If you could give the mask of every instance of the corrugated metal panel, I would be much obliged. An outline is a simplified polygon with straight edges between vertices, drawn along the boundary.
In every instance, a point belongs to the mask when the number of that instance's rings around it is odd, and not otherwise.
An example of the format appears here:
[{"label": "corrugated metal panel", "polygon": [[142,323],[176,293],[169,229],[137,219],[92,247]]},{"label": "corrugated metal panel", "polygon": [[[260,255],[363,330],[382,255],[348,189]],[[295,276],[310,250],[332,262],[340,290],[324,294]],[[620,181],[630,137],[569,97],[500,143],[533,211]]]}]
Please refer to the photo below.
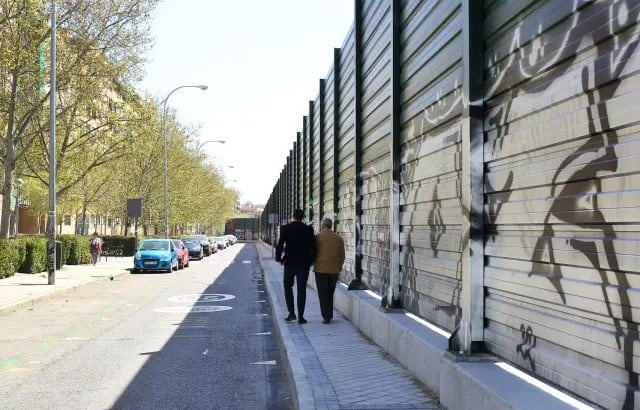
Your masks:
[{"label": "corrugated metal panel", "polygon": [[518,2],[495,2],[486,10],[485,31],[486,112],[485,117],[485,201],[488,237],[485,248],[486,323],[485,340],[488,348],[509,360],[605,408],[638,408],[638,323],[640,256],[640,197],[638,193],[640,144],[639,132],[640,62],[638,51],[640,1],[562,2],[558,1]]},{"label": "corrugated metal panel", "polygon": [[321,157],[320,152],[320,139],[321,135],[320,130],[320,115],[319,110],[320,106],[319,97],[314,100],[313,104],[312,119],[309,125],[313,136],[312,145],[312,160],[311,164],[312,170],[312,179],[311,204],[313,211],[313,227],[317,233],[320,229],[320,208],[322,205],[320,202],[320,185],[322,181],[322,175],[320,175],[320,161]]},{"label": "corrugated metal panel", "polygon": [[340,63],[340,77],[339,114],[340,118],[339,133],[339,171],[338,175],[339,183],[339,202],[338,216],[339,223],[336,230],[342,237],[345,243],[346,258],[343,271],[340,280],[349,283],[355,276],[354,266],[355,248],[355,197],[354,144],[354,47],[354,29],[352,25],[342,48]]},{"label": "corrugated metal panel", "polygon": [[298,194],[297,199],[296,208],[304,208],[303,201],[304,196],[303,183],[304,174],[303,167],[303,152],[304,154],[303,146],[302,133],[298,132],[297,135],[297,152],[296,156],[297,184]]},{"label": "corrugated metal panel", "polygon": [[302,135],[304,151],[303,154],[303,173],[304,177],[303,182],[304,191],[303,204],[303,208],[307,221],[309,220],[309,215],[311,192],[311,159],[310,157],[312,149],[310,144],[309,121],[309,117],[304,115],[302,126]]},{"label": "corrugated metal panel", "polygon": [[324,195],[323,212],[325,216],[331,218],[335,223],[336,217],[334,206],[334,138],[334,117],[333,113],[334,107],[334,76],[332,67],[325,81],[324,139],[324,173],[322,180],[324,191]]},{"label": "corrugated metal panel", "polygon": [[404,305],[407,309],[448,329],[453,329],[460,313],[461,281],[461,253],[463,237],[461,230],[462,215],[461,202],[461,140],[459,124],[462,106],[461,97],[461,10],[459,2],[439,1],[403,2],[402,12],[401,93],[402,110],[401,151],[402,161],[400,211],[402,280],[405,291]]},{"label": "corrugated metal panel", "polygon": [[391,112],[390,97],[391,53],[390,49],[391,39],[391,12],[390,1],[365,0],[363,4],[363,79],[362,116],[363,120],[362,159],[363,168],[362,237],[362,278],[372,290],[380,294],[385,293],[389,283],[389,256],[390,243],[389,220],[391,176],[390,169],[390,116]]}]

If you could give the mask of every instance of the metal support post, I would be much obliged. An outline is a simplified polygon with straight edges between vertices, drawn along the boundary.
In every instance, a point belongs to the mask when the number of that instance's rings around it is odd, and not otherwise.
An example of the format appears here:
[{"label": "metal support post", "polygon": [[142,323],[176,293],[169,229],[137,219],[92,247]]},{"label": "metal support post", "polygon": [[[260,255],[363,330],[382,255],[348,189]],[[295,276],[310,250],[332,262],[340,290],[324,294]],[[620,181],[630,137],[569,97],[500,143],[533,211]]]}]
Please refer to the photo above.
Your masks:
[{"label": "metal support post", "polygon": [[354,217],[355,231],[355,248],[354,263],[355,277],[348,286],[348,290],[362,290],[366,288],[362,280],[362,205],[363,195],[362,154],[362,140],[363,136],[362,121],[362,67],[363,63],[362,42],[363,35],[362,10],[361,0],[354,0],[354,47],[355,51],[354,78],[354,168],[355,194],[355,213]]},{"label": "metal support post", "polygon": [[386,299],[383,299],[382,304],[389,308],[401,308],[403,304],[402,297],[400,254],[400,200],[401,178],[400,138],[401,124],[400,112],[401,108],[400,97],[400,80],[401,66],[400,61],[401,31],[400,0],[391,0],[391,7],[392,30],[391,39],[391,126],[390,145],[391,167],[390,202],[389,218],[390,240],[390,271],[389,286]]},{"label": "metal support post", "polygon": [[462,264],[462,318],[449,340],[449,350],[458,353],[469,354],[482,349],[484,338],[484,246],[483,172],[484,168],[483,145],[483,71],[483,9],[482,2],[471,0],[462,0],[463,74],[462,88],[463,96],[463,110],[461,122],[462,130],[462,201],[463,216],[462,223],[463,238],[469,238],[463,243]]}]

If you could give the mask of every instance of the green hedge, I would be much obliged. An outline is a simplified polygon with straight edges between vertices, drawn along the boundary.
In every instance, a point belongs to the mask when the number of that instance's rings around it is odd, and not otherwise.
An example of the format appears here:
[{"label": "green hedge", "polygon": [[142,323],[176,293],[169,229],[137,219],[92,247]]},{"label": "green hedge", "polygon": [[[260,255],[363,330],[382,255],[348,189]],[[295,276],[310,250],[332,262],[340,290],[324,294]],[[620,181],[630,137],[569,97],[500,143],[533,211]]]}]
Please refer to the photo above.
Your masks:
[{"label": "green hedge", "polygon": [[11,240],[0,240],[0,279],[14,275],[18,268],[24,260],[25,252],[25,244],[23,240],[9,239]]},{"label": "green hedge", "polygon": [[47,241],[46,237],[27,237],[21,240],[25,240],[25,256],[23,262],[18,268],[18,272],[25,273],[37,273],[45,271],[47,267]]},{"label": "green hedge", "polygon": [[61,235],[60,239],[62,242],[63,255],[64,255],[63,263],[70,265],[88,264],[91,262],[90,247],[90,237],[79,235]]},{"label": "green hedge", "polygon": [[[26,273],[38,273],[47,270],[47,237],[40,235],[25,235],[16,239],[0,240],[0,278],[12,276],[17,272]],[[79,235],[61,235],[59,239],[62,243],[62,255],[57,256],[62,259],[62,264],[77,265],[91,263],[90,246],[91,237]],[[133,256],[135,252],[135,237],[105,236],[103,240],[103,255],[108,256]]]}]

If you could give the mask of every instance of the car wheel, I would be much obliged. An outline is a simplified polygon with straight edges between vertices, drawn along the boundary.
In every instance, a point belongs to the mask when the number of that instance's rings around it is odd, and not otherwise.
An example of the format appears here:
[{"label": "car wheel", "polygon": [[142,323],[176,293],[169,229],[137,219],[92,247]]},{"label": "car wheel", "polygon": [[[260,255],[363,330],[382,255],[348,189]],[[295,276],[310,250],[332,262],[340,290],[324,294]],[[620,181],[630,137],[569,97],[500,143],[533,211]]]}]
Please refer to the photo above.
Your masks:
[{"label": "car wheel", "polygon": [[189,267],[189,261],[187,261],[187,263],[182,267],[187,268]]},{"label": "car wheel", "polygon": [[140,271],[136,268],[132,268],[131,271],[131,273],[137,273]]}]

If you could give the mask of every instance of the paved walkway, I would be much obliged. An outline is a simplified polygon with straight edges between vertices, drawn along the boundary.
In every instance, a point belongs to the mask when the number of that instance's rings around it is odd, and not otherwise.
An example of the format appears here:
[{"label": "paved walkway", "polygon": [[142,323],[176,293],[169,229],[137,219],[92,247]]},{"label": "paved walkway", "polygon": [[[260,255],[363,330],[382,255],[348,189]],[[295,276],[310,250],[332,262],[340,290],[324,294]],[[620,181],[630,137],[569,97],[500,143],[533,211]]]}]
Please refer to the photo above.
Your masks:
[{"label": "paved walkway", "polygon": [[282,343],[286,352],[299,409],[440,409],[435,396],[430,393],[399,364],[363,335],[344,317],[335,310],[333,322],[328,325],[322,324],[317,293],[308,286],[305,316],[309,323],[300,326],[296,321],[288,323],[283,320],[287,313],[282,283],[283,267],[272,258],[272,249],[256,241],[256,246],[264,272],[266,284]]},{"label": "paved walkway", "polygon": [[11,277],[0,279],[0,315],[8,314],[32,304],[37,301],[45,300],[66,291],[70,291],[80,286],[99,280],[104,280],[116,276],[128,273],[126,269],[132,267],[132,257],[109,257],[101,259],[96,265],[63,265],[61,270],[56,271],[55,284],[48,285],[48,272],[33,274],[18,273]]}]

